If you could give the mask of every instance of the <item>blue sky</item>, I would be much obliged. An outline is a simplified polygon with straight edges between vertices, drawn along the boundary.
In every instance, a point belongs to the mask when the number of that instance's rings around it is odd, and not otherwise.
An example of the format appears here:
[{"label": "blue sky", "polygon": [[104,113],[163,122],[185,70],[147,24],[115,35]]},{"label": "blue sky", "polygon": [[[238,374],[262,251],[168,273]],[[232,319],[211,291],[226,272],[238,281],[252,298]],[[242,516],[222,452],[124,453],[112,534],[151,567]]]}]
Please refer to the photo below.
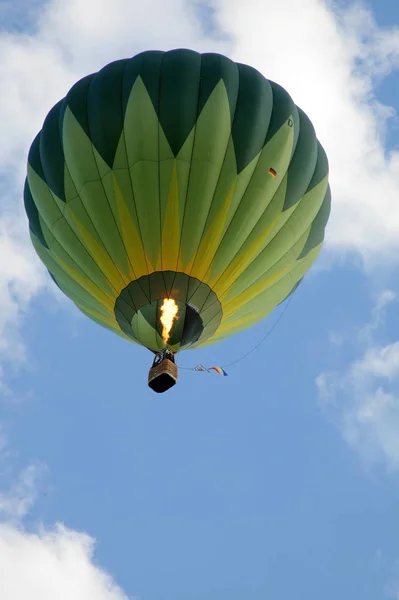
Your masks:
[{"label": "blue sky", "polygon": [[[0,191],[0,515],[0,562],[8,576],[0,578],[0,596],[11,600],[65,598],[81,600],[274,600],[399,599],[399,449],[398,246],[399,232],[394,204],[399,195],[398,125],[399,7],[395,0],[345,4],[334,13],[319,0],[302,0],[299,17],[294,0],[269,1],[215,1],[212,27],[205,26],[211,12],[176,0],[165,3],[149,0],[146,7],[128,0],[98,1],[94,12],[84,0],[71,0],[67,7],[55,0],[26,15],[23,3],[2,3],[0,44],[2,87],[10,92],[0,102]],[[37,264],[27,238],[27,224],[21,209],[21,191],[27,148],[48,110],[76,79],[111,60],[153,47],[182,46],[225,51],[238,60],[254,64],[267,76],[282,83],[311,117],[329,154],[334,208],[325,251],[311,274],[303,282],[273,333],[254,354],[229,369],[229,377],[181,370],[178,387],[159,397],[145,385],[152,356],[84,319],[70,304],[60,298]],[[191,367],[198,363],[226,365],[252,348],[279,317],[281,306],[267,321],[219,345],[183,354],[179,363]]]}]

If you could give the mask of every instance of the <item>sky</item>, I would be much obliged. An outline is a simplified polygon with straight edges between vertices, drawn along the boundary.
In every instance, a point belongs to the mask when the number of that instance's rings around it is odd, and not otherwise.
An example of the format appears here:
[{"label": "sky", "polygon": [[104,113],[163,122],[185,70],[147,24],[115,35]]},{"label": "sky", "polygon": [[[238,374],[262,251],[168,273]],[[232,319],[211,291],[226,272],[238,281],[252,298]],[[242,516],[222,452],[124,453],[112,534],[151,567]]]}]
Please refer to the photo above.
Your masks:
[{"label": "sky", "polygon": [[[399,5],[397,1],[240,0],[112,0],[0,0],[0,597],[9,600],[181,600],[320,600],[399,600],[399,162]],[[263,75],[281,84],[310,117],[329,158],[332,211],[323,252],[274,328],[284,307],[279,307],[266,321],[222,343],[182,354],[180,364],[190,368],[199,363],[225,365],[245,355],[273,328],[264,345],[228,369],[228,377],[182,369],[177,387],[158,397],[145,384],[152,356],[85,319],[56,289],[31,249],[22,197],[28,148],[49,110],[79,78],[114,60],[148,49],[169,49],[179,47],[220,52],[259,69]]]}]

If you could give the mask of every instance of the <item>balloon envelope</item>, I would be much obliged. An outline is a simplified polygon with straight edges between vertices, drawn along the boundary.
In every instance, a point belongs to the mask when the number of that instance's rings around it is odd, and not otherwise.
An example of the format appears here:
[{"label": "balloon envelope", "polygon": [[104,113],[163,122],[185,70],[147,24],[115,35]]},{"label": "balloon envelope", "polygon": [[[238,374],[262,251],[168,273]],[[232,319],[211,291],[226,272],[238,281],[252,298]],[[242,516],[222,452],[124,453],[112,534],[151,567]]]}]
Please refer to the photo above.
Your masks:
[{"label": "balloon envelope", "polygon": [[320,252],[330,209],[327,157],[306,114],[296,106],[285,90],[250,67],[216,54],[200,54],[185,49],[167,52],[148,51],[126,60],[119,60],[77,82],[64,99],[52,108],[30,149],[24,198],[33,245],[59,288],[93,321],[128,339],[155,351],[164,347],[159,311],[164,298],[173,298],[180,309],[167,346],[174,351],[219,341],[262,320],[295,289]]}]

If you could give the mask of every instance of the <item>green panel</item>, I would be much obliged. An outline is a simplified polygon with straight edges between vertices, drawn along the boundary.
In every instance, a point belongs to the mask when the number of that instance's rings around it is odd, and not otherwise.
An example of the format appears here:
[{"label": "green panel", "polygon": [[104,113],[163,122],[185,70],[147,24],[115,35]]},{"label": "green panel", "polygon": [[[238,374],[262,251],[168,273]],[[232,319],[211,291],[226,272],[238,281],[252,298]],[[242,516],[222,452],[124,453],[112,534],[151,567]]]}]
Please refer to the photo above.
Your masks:
[{"label": "green panel", "polygon": [[152,350],[161,350],[164,346],[162,338],[157,331],[153,323],[149,320],[149,316],[144,309],[151,309],[151,307],[145,307],[139,313],[134,315],[132,326],[135,335],[140,344]]},{"label": "green panel", "polygon": [[201,58],[201,77],[198,101],[198,113],[200,115],[214,89],[222,81],[227,92],[229,107],[232,121],[235,113],[237,102],[240,83],[240,75],[238,65],[224,56],[214,53],[204,53]]},{"label": "green panel", "polygon": [[48,248],[48,246],[44,236],[40,220],[39,213],[33,198],[27,179],[26,179],[24,187],[24,205],[25,209],[29,222],[30,229],[37,237],[40,242],[44,247]]},{"label": "green panel", "polygon": [[[274,268],[277,264],[282,268],[288,264],[291,259],[294,264],[302,250],[309,233],[307,233],[323,201],[326,183],[322,183],[317,187],[312,189],[295,207],[289,218],[274,237],[271,236],[271,240],[266,247],[256,258],[240,277],[232,285],[228,295],[229,298],[241,293],[247,288],[265,275],[266,277],[271,276]],[[299,247],[300,248],[297,254],[292,254],[292,250],[298,247],[298,241],[302,238],[305,233],[306,238]]]},{"label": "green panel", "polygon": [[272,89],[269,82],[256,70],[248,66],[239,64],[239,85],[238,98],[232,126],[232,136],[236,153],[237,169],[238,174],[260,153],[264,145],[271,116],[273,101]]},{"label": "green panel", "polygon": [[108,65],[99,71],[93,78],[90,83],[87,96],[87,111],[88,117],[87,121],[88,131],[88,136],[91,140],[94,147],[105,162],[112,168],[117,148],[123,128],[122,97],[122,90],[124,71],[129,60],[119,60]]},{"label": "green panel", "polygon": [[[70,90],[64,100],[63,109],[64,114],[62,120],[65,121],[65,112],[71,112],[78,124],[85,134],[86,137],[90,139],[90,135],[89,116],[87,108],[88,106],[88,97],[89,89],[93,79],[95,78],[95,74],[91,74],[78,81]],[[63,131],[63,141],[65,144],[65,131]]]},{"label": "green panel", "polygon": [[315,169],[310,183],[307,189],[307,192],[311,191],[315,187],[325,179],[328,177],[328,172],[329,168],[328,161],[325,151],[317,139],[317,161]]},{"label": "green panel", "polygon": [[[303,277],[315,261],[320,251],[321,245],[311,251],[304,260],[297,261],[293,269],[264,292],[249,302],[239,311],[233,316],[236,321],[250,315],[261,313],[259,317],[251,323],[251,327],[268,316],[274,309],[278,305],[286,299],[302,281]],[[232,332],[237,333],[247,328],[248,324],[244,324],[237,328],[233,326],[233,319],[230,324],[230,329],[222,334],[216,333],[212,340],[213,343],[218,342],[230,336]]]},{"label": "green panel", "polygon": [[53,230],[54,234],[54,239],[49,243],[50,251],[57,260],[61,259],[63,264],[70,266],[75,271],[80,272],[80,275],[93,283],[111,297],[116,291],[113,287],[112,283],[108,280],[95,261],[90,255],[82,244],[78,242],[76,234],[67,222],[62,219],[56,223]]},{"label": "green panel", "polygon": [[[152,264],[156,264],[160,249],[161,239],[161,229],[159,197],[160,193],[159,170],[159,122],[143,82],[138,78],[133,88],[126,110],[126,119],[124,128],[125,150],[130,171],[130,176],[133,195],[134,209],[137,216],[141,238],[145,249]],[[169,158],[173,158],[172,152]]]},{"label": "green panel", "polygon": [[285,124],[293,128],[294,135],[293,150],[294,152],[296,146],[299,134],[299,116],[297,108],[289,94],[280,86],[274,82],[270,81],[270,84],[273,96],[273,105],[271,117],[265,141],[265,146]]},{"label": "green panel", "polygon": [[[268,143],[263,150],[238,206],[226,232],[221,242],[217,253],[213,262],[212,271],[215,275],[224,271],[238,253],[245,252],[246,248],[255,240],[262,237],[262,233],[272,225],[283,209],[286,191],[286,180],[284,176],[287,170],[292,150],[293,138],[293,130],[286,123]],[[270,167],[274,168],[278,175],[274,179],[268,172]]]},{"label": "green panel", "polygon": [[160,51],[147,51],[139,54],[129,60],[126,66],[123,81],[123,92],[122,96],[123,112],[125,113],[130,97],[131,92],[137,79],[140,78],[144,84],[155,109],[157,111],[159,92],[160,73],[161,65],[163,60],[164,52]]},{"label": "green panel", "polygon": [[287,189],[284,210],[288,209],[298,202],[306,192],[315,172],[318,155],[318,145],[313,126],[309,119],[302,110],[298,108],[300,125],[299,135],[297,143],[288,171]]},{"label": "green panel", "polygon": [[331,194],[330,187],[328,187],[322,205],[313,222],[305,245],[299,258],[303,258],[314,248],[322,243],[324,236],[325,228],[329,218],[331,209]]},{"label": "green panel", "polygon": [[42,131],[40,131],[34,139],[31,145],[28,156],[28,163],[41,179],[45,181],[45,176],[43,170],[40,153],[40,142]]},{"label": "green panel", "polygon": [[65,201],[64,172],[64,156],[61,137],[60,116],[62,101],[59,101],[52,109],[47,116],[43,125],[40,140],[40,156],[44,178],[50,188],[58,198]]},{"label": "green panel", "polygon": [[[236,177],[236,168],[233,145],[229,144],[231,132],[229,105],[225,88],[221,83],[214,91],[203,110],[198,120],[195,133],[185,208],[182,237],[182,247],[183,259],[188,262],[194,257],[207,228],[220,210]],[[210,135],[214,141],[210,146],[209,142]]]},{"label": "green panel", "polygon": [[[27,180],[31,193],[34,198],[40,198],[40,219],[46,223],[50,229],[55,222],[62,218],[63,213],[58,205],[53,193],[45,181],[40,178],[28,163],[28,175]],[[66,208],[64,204],[62,208]]]},{"label": "green panel", "polygon": [[[31,234],[32,243],[39,257],[48,267],[50,271],[50,275],[66,296],[75,302],[79,302],[92,309],[101,313],[106,314],[104,307],[93,295],[89,293],[81,286],[65,271],[61,268],[57,261],[53,259],[52,255],[40,244],[37,238],[34,234]],[[108,297],[97,287],[100,298],[102,293],[105,301]]]},{"label": "green panel", "polygon": [[174,50],[164,54],[161,68],[157,104],[157,111],[161,127],[165,134],[174,155],[176,157],[196,122],[201,71],[201,55],[195,52],[184,50]]},{"label": "green panel", "polygon": [[79,194],[84,186],[88,183],[99,179],[99,173],[95,158],[94,151],[91,141],[87,134],[70,109],[68,107],[65,111],[63,123],[63,142],[66,165],[70,174],[72,180]]},{"label": "green panel", "polygon": [[[123,244],[119,230],[116,223],[115,217],[111,209],[110,202],[105,193],[104,187],[101,181],[91,181],[81,190],[80,197],[86,213],[86,215],[82,214],[82,223],[87,229],[92,225],[97,234],[99,242],[107,255],[115,266],[115,268],[121,275],[122,279],[129,279],[129,271],[126,250]],[[98,255],[94,257],[102,269],[102,258]]]}]

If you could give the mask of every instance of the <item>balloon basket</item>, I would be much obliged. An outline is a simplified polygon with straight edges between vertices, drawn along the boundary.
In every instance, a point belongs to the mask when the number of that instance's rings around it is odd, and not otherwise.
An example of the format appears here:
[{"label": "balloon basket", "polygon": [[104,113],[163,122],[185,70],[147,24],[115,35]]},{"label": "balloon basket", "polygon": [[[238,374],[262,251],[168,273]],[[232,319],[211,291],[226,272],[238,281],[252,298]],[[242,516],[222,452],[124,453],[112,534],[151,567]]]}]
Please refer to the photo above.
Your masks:
[{"label": "balloon basket", "polygon": [[173,387],[177,383],[178,373],[177,365],[168,358],[164,358],[160,363],[152,367],[149,372],[148,383],[149,387],[154,391],[158,393],[162,393]]}]

